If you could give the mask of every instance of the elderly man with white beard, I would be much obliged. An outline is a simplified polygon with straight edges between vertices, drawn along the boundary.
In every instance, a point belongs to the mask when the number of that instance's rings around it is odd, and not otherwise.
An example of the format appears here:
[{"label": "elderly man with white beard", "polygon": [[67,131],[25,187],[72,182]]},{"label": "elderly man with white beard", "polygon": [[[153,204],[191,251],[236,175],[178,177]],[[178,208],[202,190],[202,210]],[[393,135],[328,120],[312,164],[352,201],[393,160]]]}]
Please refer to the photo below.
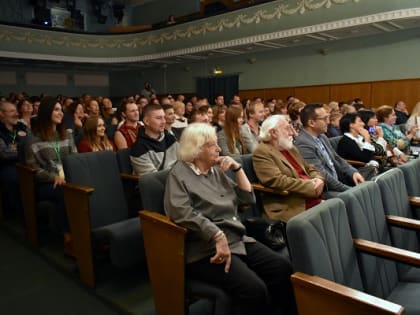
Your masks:
[{"label": "elderly man with white beard", "polygon": [[253,153],[253,164],[255,172],[262,185],[276,190],[289,192],[288,196],[282,196],[265,194],[263,200],[265,214],[271,219],[286,222],[294,216],[318,204],[322,201],[321,197],[324,187],[324,179],[322,175],[314,166],[307,163],[302,157],[297,149],[293,144],[293,136],[294,132],[286,115],[273,115],[266,119],[261,126],[260,137],[262,141],[257,147]]}]

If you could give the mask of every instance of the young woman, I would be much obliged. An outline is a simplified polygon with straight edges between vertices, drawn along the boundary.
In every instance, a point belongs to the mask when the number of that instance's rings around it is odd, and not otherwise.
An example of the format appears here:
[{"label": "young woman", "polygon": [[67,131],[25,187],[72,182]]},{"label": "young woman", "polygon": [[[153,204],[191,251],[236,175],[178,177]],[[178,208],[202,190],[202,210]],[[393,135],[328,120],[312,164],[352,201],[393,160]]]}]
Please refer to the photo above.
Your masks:
[{"label": "young woman", "polygon": [[235,107],[229,107],[226,112],[226,117],[223,129],[217,133],[218,140],[218,144],[221,148],[221,155],[230,155],[252,153],[248,151],[245,142],[240,132],[240,128],[244,122],[243,115],[243,110]]},{"label": "young woman", "polygon": [[65,157],[71,154],[78,153],[73,138],[72,133],[66,131],[63,122],[63,112],[60,103],[53,98],[44,98],[40,105],[33,134],[28,137],[27,144],[25,151],[26,163],[37,170],[35,175],[37,183],[36,186],[37,201],[46,200],[52,202],[56,208],[52,218],[54,226],[60,230],[64,234],[65,245],[70,240],[68,223],[65,208],[63,193],[61,187],[65,182],[65,176],[62,162]]},{"label": "young woman", "polygon": [[114,147],[113,143],[109,141],[105,132],[106,129],[104,121],[101,117],[97,116],[92,116],[87,119],[84,126],[84,139],[80,141],[78,145],[78,149],[79,153],[88,152],[102,151],[107,150],[114,151]]}]

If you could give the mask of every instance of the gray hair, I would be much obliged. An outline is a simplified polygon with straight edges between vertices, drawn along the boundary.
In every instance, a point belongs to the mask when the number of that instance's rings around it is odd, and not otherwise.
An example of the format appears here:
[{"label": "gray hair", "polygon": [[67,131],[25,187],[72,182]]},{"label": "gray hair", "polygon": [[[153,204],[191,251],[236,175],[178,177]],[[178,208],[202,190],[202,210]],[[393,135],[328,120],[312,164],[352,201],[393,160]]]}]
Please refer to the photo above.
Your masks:
[{"label": "gray hair", "polygon": [[215,128],[208,124],[202,123],[193,123],[187,126],[183,131],[179,144],[178,153],[178,159],[187,162],[192,162],[198,155],[201,152],[202,148],[209,140],[217,138]]},{"label": "gray hair", "polygon": [[287,116],[283,115],[272,115],[267,118],[262,124],[259,137],[263,142],[267,142],[271,141],[271,136],[270,131],[276,128],[279,122],[284,121],[287,125],[288,121],[288,120]]}]

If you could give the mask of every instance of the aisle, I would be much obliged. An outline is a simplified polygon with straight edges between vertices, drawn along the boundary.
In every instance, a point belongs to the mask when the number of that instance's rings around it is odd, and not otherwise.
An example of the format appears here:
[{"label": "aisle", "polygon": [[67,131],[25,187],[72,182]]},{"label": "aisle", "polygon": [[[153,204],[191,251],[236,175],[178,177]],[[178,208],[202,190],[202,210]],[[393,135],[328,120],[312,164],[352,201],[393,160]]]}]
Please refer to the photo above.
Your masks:
[{"label": "aisle", "polygon": [[0,311],[2,314],[13,315],[34,314],[53,315],[59,314],[64,315],[100,315],[116,315],[119,313],[107,305],[88,291],[55,269],[49,264],[39,255],[24,246],[19,242],[10,237],[7,233],[0,229],[0,249],[1,253],[0,266],[0,277],[1,281],[0,294]]}]

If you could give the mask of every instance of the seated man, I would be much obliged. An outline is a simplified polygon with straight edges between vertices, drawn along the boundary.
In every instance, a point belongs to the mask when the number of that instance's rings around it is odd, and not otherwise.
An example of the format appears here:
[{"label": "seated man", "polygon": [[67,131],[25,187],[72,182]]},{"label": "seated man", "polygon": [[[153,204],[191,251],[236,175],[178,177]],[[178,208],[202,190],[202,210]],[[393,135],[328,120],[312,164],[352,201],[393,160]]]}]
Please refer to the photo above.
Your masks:
[{"label": "seated man", "polygon": [[18,149],[20,150],[22,145],[23,139],[29,133],[29,129],[23,123],[18,121],[19,117],[16,105],[10,102],[4,101],[0,103],[0,190],[2,193],[3,207],[4,211],[20,214],[21,209],[17,174],[15,164],[19,160]]},{"label": "seated man", "polygon": [[253,154],[253,164],[255,172],[258,178],[263,185],[277,190],[287,190],[290,194],[286,196],[264,195],[263,203],[266,214],[270,219],[280,220],[287,222],[290,218],[311,207],[321,202],[320,195],[322,194],[324,186],[324,178],[313,166],[304,161],[299,152],[293,144],[293,130],[286,117],[282,115],[274,115],[267,118],[263,123],[260,132],[260,137],[262,141],[257,147]]},{"label": "seated man", "polygon": [[130,158],[134,174],[136,174],[140,176],[146,174],[169,168],[177,161],[177,150],[178,144],[175,137],[165,130],[165,114],[163,109],[160,105],[154,104],[149,104],[144,107],[143,112],[143,119],[144,127],[140,128],[138,137],[131,149]]},{"label": "seated man", "polygon": [[326,184],[326,191],[322,197],[327,198],[336,196],[338,192],[346,191],[351,186],[364,182],[363,176],[335,152],[325,135],[329,120],[329,116],[322,104],[308,104],[302,110],[300,115],[303,128],[297,137],[295,143],[304,159],[309,163],[314,165],[321,173],[324,176]]},{"label": "seated man", "polygon": [[122,117],[125,121],[121,124],[120,124],[114,135],[114,142],[118,150],[126,148],[130,148],[135,142],[137,138],[141,125],[139,121],[139,111],[137,105],[138,104],[126,102],[120,105],[120,109]]}]

